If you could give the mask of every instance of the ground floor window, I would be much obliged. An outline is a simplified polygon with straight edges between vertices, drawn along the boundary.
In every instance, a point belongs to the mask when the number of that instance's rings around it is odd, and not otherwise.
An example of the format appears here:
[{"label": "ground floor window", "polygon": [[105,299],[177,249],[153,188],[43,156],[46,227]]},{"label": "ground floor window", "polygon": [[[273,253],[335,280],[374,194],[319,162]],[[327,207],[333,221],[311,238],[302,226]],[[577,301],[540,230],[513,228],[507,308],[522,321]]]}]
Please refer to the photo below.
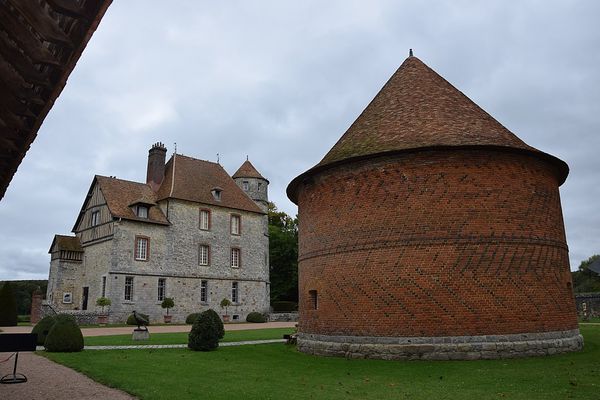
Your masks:
[{"label": "ground floor window", "polygon": [[131,276],[126,276],[125,278],[124,299],[125,300],[131,301],[133,297],[133,282],[134,278]]},{"label": "ground floor window", "polygon": [[233,303],[238,303],[239,299],[239,283],[237,282],[232,282],[232,286],[231,297]]},{"label": "ground floor window", "polygon": [[316,290],[309,290],[309,295],[310,299],[311,309],[316,310],[317,310],[318,306],[318,295]]},{"label": "ground floor window", "polygon": [[165,297],[166,289],[166,279],[164,278],[159,278],[158,281],[158,291],[157,300],[159,301],[163,301]]},{"label": "ground floor window", "polygon": [[200,301],[204,303],[208,302],[208,281],[204,280],[201,281],[200,294]]},{"label": "ground floor window", "polygon": [[102,276],[101,294],[101,297],[106,297],[106,288],[107,278],[106,276]]}]

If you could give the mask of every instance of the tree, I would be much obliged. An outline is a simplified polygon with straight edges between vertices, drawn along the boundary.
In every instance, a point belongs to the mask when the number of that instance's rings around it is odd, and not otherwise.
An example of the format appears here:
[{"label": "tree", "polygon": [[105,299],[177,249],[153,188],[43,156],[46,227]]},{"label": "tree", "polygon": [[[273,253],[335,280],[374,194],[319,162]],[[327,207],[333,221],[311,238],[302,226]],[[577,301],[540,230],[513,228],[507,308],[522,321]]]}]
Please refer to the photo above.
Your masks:
[{"label": "tree", "polygon": [[162,308],[167,310],[167,315],[169,315],[169,309],[174,307],[174,302],[173,298],[165,297],[161,304],[161,306]]},{"label": "tree", "polygon": [[269,203],[268,213],[269,225],[269,239],[270,279],[271,283],[270,290],[271,296],[271,301],[298,301],[298,219],[291,217],[284,212],[278,210],[274,203]]},{"label": "tree", "polygon": [[17,306],[16,301],[10,282],[6,281],[0,290],[0,326],[17,326]]},{"label": "tree", "polygon": [[228,307],[233,305],[233,304],[229,299],[225,298],[223,298],[220,303],[220,306],[223,308],[225,308],[225,314],[227,317],[228,313]]},{"label": "tree", "polygon": [[102,314],[104,314],[104,308],[111,305],[111,301],[109,298],[103,297],[101,297],[96,300],[96,305],[102,308]]},{"label": "tree", "polygon": [[590,270],[589,271],[589,266],[596,260],[600,259],[600,255],[594,255],[586,260],[582,261],[577,271],[572,272],[573,286],[575,293],[596,292],[600,292],[600,276],[596,273]]}]

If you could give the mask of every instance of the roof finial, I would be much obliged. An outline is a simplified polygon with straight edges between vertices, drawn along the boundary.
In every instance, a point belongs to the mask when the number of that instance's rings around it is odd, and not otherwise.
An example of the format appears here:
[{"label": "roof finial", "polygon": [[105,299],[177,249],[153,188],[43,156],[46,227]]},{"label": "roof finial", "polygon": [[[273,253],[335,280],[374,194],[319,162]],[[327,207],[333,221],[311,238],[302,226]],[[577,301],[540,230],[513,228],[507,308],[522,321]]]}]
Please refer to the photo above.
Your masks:
[{"label": "roof finial", "polygon": [[413,50],[411,49],[409,49],[409,57],[413,57]]},{"label": "roof finial", "polygon": [[221,163],[220,162],[220,157],[218,152],[217,154],[217,164]]},{"label": "roof finial", "polygon": [[246,161],[249,161],[249,158],[247,154]]},{"label": "roof finial", "polygon": [[174,142],[174,154],[177,154],[177,144],[178,143]]}]

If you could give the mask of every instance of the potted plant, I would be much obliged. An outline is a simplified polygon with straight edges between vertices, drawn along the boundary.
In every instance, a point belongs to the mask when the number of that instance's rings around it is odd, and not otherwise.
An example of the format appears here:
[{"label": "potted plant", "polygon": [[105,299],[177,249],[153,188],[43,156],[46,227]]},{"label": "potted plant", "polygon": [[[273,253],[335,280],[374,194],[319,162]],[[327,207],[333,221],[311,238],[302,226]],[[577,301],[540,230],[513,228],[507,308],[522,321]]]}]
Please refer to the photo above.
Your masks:
[{"label": "potted plant", "polygon": [[225,315],[222,316],[224,322],[229,322],[228,309],[228,307],[233,305],[233,304],[229,299],[225,298],[224,297],[220,303],[221,308],[225,308]]},{"label": "potted plant", "polygon": [[172,317],[169,313],[169,309],[175,306],[173,298],[165,297],[161,304],[162,308],[167,310],[165,315],[164,316],[164,322],[167,323],[171,323]]},{"label": "potted plant", "polygon": [[100,307],[101,307],[101,312],[102,313],[97,316],[97,321],[99,325],[103,325],[107,324],[108,320],[108,314],[105,314],[104,309],[109,306],[111,305],[111,300],[105,297],[101,297],[96,300],[96,305]]}]

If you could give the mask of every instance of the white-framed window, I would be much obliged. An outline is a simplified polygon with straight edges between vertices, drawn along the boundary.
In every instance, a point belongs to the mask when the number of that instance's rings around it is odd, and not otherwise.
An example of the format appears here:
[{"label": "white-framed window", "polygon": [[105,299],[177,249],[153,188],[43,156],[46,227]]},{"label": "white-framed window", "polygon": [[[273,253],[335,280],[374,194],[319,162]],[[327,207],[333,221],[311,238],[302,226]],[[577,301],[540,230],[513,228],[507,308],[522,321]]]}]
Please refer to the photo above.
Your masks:
[{"label": "white-framed window", "polygon": [[232,303],[238,303],[239,299],[239,283],[237,282],[232,282],[231,293],[231,299]]},{"label": "white-framed window", "polygon": [[199,244],[199,249],[198,264],[202,266],[208,266],[210,262],[210,246],[205,244],[201,244],[200,246]]},{"label": "white-framed window", "polygon": [[232,235],[240,235],[241,229],[241,216],[236,214],[232,214],[230,220],[230,231]]},{"label": "white-framed window", "polygon": [[231,263],[230,263],[232,268],[239,268],[241,264],[241,252],[239,248],[232,248],[231,251]]},{"label": "white-framed window", "polygon": [[101,291],[101,297],[106,297],[106,288],[107,278],[106,276],[102,276]]},{"label": "white-framed window", "polygon": [[93,211],[91,214],[91,226],[96,226],[100,224],[100,212],[98,209],[97,211]]},{"label": "white-framed window", "polygon": [[149,238],[142,236],[136,236],[135,241],[135,248],[134,252],[135,256],[135,260],[142,261],[147,261],[149,257]]},{"label": "white-framed window", "polygon": [[210,219],[211,215],[210,214],[210,210],[205,209],[201,209],[200,211],[199,218],[199,228],[202,230],[210,230]]},{"label": "white-framed window", "polygon": [[134,277],[130,276],[126,276],[125,278],[124,295],[124,300],[129,301],[133,300],[133,291]]},{"label": "white-framed window", "polygon": [[165,298],[166,290],[166,278],[160,278],[158,279],[157,296],[157,300],[162,302]]},{"label": "white-framed window", "polygon": [[136,208],[136,213],[137,217],[142,218],[148,218],[148,214],[149,210],[148,206],[142,205],[138,205]]},{"label": "white-framed window", "polygon": [[200,301],[203,303],[207,303],[208,301],[208,282],[207,280],[203,280],[201,281],[200,292]]},{"label": "white-framed window", "polygon": [[243,181],[243,189],[244,191],[248,191],[249,189],[249,182],[247,181]]},{"label": "white-framed window", "polygon": [[71,304],[73,300],[72,297],[72,293],[70,292],[64,292],[62,302],[66,304]]}]

